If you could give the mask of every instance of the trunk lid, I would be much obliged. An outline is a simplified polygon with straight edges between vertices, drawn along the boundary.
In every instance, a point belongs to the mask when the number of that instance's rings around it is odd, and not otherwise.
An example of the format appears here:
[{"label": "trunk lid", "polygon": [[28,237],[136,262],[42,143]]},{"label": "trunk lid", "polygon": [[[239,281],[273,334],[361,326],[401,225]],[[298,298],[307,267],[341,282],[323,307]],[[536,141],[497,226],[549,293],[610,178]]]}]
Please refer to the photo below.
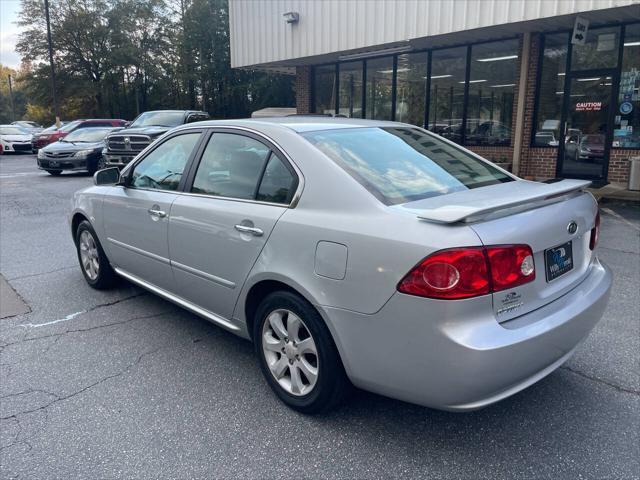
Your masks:
[{"label": "trunk lid", "polygon": [[[498,322],[504,322],[541,307],[565,294],[581,282],[586,275],[593,253],[589,247],[590,233],[595,223],[597,204],[591,194],[582,191],[590,182],[567,180],[550,184],[524,181],[515,181],[408,203],[401,207],[415,212],[419,218],[438,223],[467,223],[476,233],[484,245],[525,244],[531,247],[534,257],[536,276],[534,281],[514,288],[493,293],[493,307]],[[548,273],[545,251],[557,248],[560,253],[569,254],[572,259],[572,268],[562,274],[558,269]],[[553,268],[553,250],[551,250],[549,264]],[[574,222],[578,229],[569,228]]]}]

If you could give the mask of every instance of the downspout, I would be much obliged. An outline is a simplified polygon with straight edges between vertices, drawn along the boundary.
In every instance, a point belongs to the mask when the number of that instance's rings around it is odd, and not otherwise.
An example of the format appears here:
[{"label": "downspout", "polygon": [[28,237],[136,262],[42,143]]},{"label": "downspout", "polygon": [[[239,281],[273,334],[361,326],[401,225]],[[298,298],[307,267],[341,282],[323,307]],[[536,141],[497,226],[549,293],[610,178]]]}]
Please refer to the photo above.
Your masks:
[{"label": "downspout", "polygon": [[514,147],[512,171],[515,175],[519,175],[521,155],[522,151],[524,132],[524,122],[526,103],[526,97],[527,83],[529,72],[529,64],[531,37],[529,32],[523,33],[521,62],[519,79],[515,130]]}]

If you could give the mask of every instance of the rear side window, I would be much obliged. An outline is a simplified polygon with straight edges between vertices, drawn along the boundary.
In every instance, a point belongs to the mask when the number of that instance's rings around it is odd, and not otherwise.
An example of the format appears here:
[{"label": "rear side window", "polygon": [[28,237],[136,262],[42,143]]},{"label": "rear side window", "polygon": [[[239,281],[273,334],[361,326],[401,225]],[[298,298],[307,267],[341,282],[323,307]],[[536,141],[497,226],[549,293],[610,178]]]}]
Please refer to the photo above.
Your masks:
[{"label": "rear side window", "polygon": [[264,168],[265,162],[271,150],[265,145],[258,141],[242,135],[222,133],[214,133],[211,138],[204,152],[193,182],[192,192],[232,198],[247,199],[255,199],[256,189]]},{"label": "rear side window", "polygon": [[396,128],[365,127],[307,132],[302,135],[348,173],[382,202],[387,205],[392,205],[513,180],[514,179],[491,165],[418,129],[402,127]]},{"label": "rear side window", "polygon": [[297,181],[295,177],[279,157],[272,153],[267,164],[258,192],[256,199],[261,201],[286,204],[290,202],[292,196],[296,186]]}]

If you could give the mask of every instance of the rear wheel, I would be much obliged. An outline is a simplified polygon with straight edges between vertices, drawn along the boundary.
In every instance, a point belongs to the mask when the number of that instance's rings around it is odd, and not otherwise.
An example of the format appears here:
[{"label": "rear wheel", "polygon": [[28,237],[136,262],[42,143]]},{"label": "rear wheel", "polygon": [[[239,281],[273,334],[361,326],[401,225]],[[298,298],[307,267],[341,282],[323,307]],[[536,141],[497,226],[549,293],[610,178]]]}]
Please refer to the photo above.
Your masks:
[{"label": "rear wheel", "polygon": [[271,293],[263,300],[257,310],[254,325],[254,341],[262,372],[270,386],[279,398],[290,407],[303,413],[311,414],[330,410],[336,406],[344,399],[350,388],[350,384],[347,378],[337,350],[329,331],[315,308],[298,295],[285,291]]},{"label": "rear wheel", "polygon": [[91,225],[88,221],[84,220],[78,226],[75,237],[76,241],[77,253],[82,272],[85,279],[90,286],[96,289],[105,289],[114,285],[117,279],[117,277],[106,256]]},{"label": "rear wheel", "polygon": [[49,172],[48,173],[54,176],[58,176],[61,175],[62,171],[60,170],[51,170],[49,169],[45,171]]}]

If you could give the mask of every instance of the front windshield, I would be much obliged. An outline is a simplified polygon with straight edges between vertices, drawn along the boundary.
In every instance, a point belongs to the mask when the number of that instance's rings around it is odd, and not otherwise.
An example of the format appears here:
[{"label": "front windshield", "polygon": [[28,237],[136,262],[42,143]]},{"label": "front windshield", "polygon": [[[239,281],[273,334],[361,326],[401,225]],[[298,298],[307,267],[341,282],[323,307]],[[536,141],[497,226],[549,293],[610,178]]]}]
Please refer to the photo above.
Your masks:
[{"label": "front windshield", "polygon": [[178,111],[165,111],[163,112],[146,112],[137,117],[131,125],[131,127],[163,126],[164,127],[174,127],[184,123],[184,112]]},{"label": "front windshield", "polygon": [[367,127],[324,130],[307,132],[302,135],[368,190],[384,204],[392,205],[513,180],[512,178],[489,163],[480,160],[463,150],[417,128],[397,127]]},{"label": "front windshield", "polygon": [[68,131],[72,130],[80,124],[80,121],[73,121],[63,126],[58,130],[64,132],[70,132]]},{"label": "front windshield", "polygon": [[82,128],[74,131],[69,134],[63,138],[63,141],[68,142],[100,142],[114,129],[110,128],[97,128]]},{"label": "front windshield", "polygon": [[28,135],[29,133],[21,128],[16,126],[8,126],[6,127],[0,127],[0,135]]}]

